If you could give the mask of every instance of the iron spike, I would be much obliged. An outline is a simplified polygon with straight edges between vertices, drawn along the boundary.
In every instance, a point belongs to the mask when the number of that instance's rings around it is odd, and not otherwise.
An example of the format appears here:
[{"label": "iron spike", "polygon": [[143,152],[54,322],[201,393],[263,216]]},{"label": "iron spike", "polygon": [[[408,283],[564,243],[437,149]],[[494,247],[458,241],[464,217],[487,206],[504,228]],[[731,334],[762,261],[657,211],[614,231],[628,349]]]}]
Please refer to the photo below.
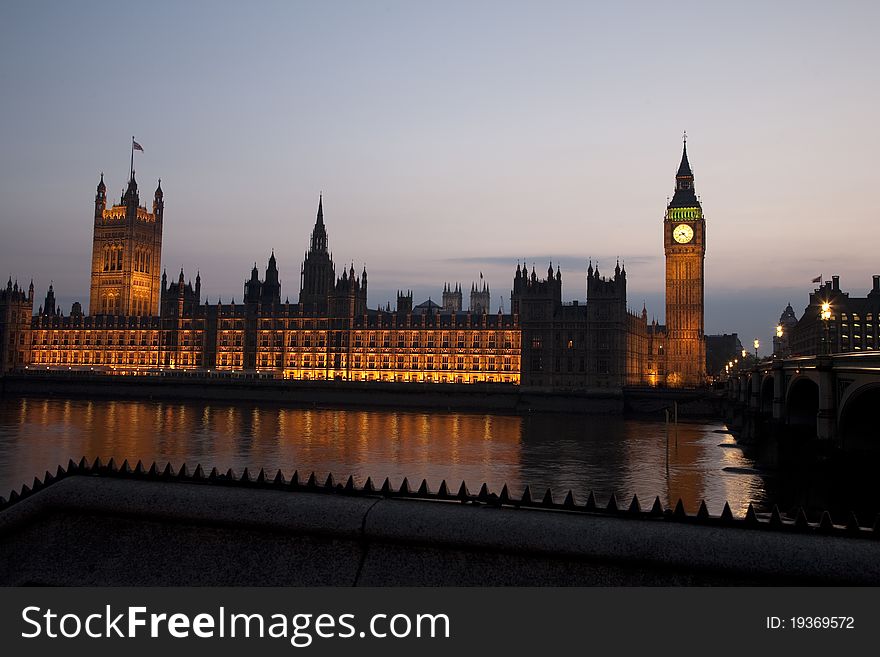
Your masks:
[{"label": "iron spike", "polygon": [[541,503],[544,506],[553,506],[554,503],[551,489],[547,487],[547,489]]},{"label": "iron spike", "polygon": [[585,505],[585,509],[588,511],[597,511],[597,506],[596,502],[592,489],[589,493],[588,498]]},{"label": "iron spike", "polygon": [[674,509],[673,514],[673,518],[678,521],[682,521],[687,519],[687,515],[681,498],[679,498]]},{"label": "iron spike", "polygon": [[346,482],[344,488],[345,492],[350,493],[354,492],[355,488],[353,477],[354,476],[350,475]]},{"label": "iron spike", "polygon": [[438,498],[443,499],[448,498],[450,495],[445,479],[441,483],[437,494]]},{"label": "iron spike", "polygon": [[707,507],[704,500],[701,500],[700,506],[697,513],[696,518],[697,522],[701,523],[705,523],[709,521],[710,515]]},{"label": "iron spike", "polygon": [[306,483],[306,487],[309,489],[316,489],[318,486],[315,472],[312,471]]},{"label": "iron spike", "polygon": [[526,485],[521,498],[520,503],[522,505],[532,505],[532,500],[531,495],[530,486]]},{"label": "iron spike", "polygon": [[849,533],[854,533],[856,534],[861,532],[861,528],[859,522],[855,513],[851,511],[849,514],[846,528]]},{"label": "iron spike", "polygon": [[570,509],[577,507],[574,499],[572,490],[569,489],[565,497],[563,502],[563,506]]},{"label": "iron spike", "polygon": [[193,480],[200,481],[205,479],[204,470],[199,462],[193,472],[192,477]]},{"label": "iron spike", "polygon": [[615,493],[613,491],[606,506],[605,511],[615,513],[619,510],[617,502]]},{"label": "iron spike", "polygon": [[383,496],[389,496],[392,492],[390,481],[387,476],[384,481],[380,491]]},{"label": "iron spike", "polygon": [[273,485],[278,486],[283,486],[287,483],[282,471],[279,468],[273,480]]},{"label": "iron spike", "polygon": [[245,467],[238,481],[243,484],[249,484],[253,482],[250,476],[249,469]]},{"label": "iron spike", "polygon": [[650,511],[650,516],[663,516],[664,510],[661,502],[659,496],[656,496],[654,502]]},{"label": "iron spike", "polygon": [[417,492],[417,495],[421,497],[429,497],[430,493],[426,479],[423,479],[421,483]]},{"label": "iron spike", "polygon": [[175,473],[172,466],[170,462],[167,462],[162,474],[162,479],[170,479],[174,477]]},{"label": "iron spike", "polygon": [[267,483],[265,472],[263,468],[261,468],[258,474],[256,481],[257,484],[263,486],[261,485],[266,485]]},{"label": "iron spike", "polygon": [[508,487],[506,484],[504,484],[500,494],[500,500],[501,504],[510,504],[510,497]]},{"label": "iron spike", "polygon": [[118,471],[117,468],[115,461],[113,457],[111,457],[106,466],[106,469],[108,473],[114,474]]},{"label": "iron spike", "polygon": [[641,509],[640,504],[638,498],[636,494],[634,494],[631,503],[629,507],[628,512],[632,514],[641,514]]},{"label": "iron spike", "polygon": [[745,519],[745,525],[752,527],[756,527],[760,525],[757,515],[752,504],[750,502],[746,512]]},{"label": "iron spike", "polygon": [[734,518],[728,502],[726,501],[720,517],[722,524],[729,524],[733,522]]},{"label": "iron spike", "polygon": [[407,496],[411,495],[412,493],[409,486],[408,478],[405,476],[398,490],[399,494]]},{"label": "iron spike", "polygon": [[828,533],[833,531],[834,529],[833,523],[830,515],[827,510],[822,513],[819,525],[819,530],[824,533]]},{"label": "iron spike", "polygon": [[324,486],[325,489],[331,490],[335,488],[335,482],[332,473],[328,473],[328,475],[325,481]]},{"label": "iron spike", "polygon": [[797,511],[794,525],[795,529],[800,531],[804,531],[808,530],[810,526],[806,515],[803,508],[801,506]]},{"label": "iron spike", "polygon": [[457,496],[460,499],[464,502],[468,501],[470,498],[470,494],[464,481],[462,481]]},{"label": "iron spike", "polygon": [[362,489],[364,493],[370,494],[375,493],[375,488],[373,483],[371,477],[368,476],[366,480]]},{"label": "iron spike", "polygon": [[784,526],[778,506],[774,504],[772,509],[770,518],[769,523],[770,527],[778,529]]}]

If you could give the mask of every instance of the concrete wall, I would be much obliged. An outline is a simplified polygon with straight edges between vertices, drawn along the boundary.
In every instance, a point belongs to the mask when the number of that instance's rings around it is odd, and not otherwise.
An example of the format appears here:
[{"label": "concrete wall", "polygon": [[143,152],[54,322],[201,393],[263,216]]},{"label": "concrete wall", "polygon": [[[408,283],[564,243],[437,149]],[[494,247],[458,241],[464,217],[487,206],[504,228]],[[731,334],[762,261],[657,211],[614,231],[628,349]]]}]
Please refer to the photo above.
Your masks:
[{"label": "concrete wall", "polygon": [[671,512],[652,518],[646,514],[602,513],[530,508],[478,503],[475,495],[467,502],[395,499],[383,494],[346,494],[341,487],[330,492],[294,491],[255,485],[221,485],[132,476],[67,476],[0,509],[0,583],[7,585],[42,584],[53,585],[623,585],[786,584],[880,584],[880,541],[870,539],[877,531],[859,530],[866,538],[822,534],[814,527],[808,531],[757,523],[751,528],[692,522]]}]

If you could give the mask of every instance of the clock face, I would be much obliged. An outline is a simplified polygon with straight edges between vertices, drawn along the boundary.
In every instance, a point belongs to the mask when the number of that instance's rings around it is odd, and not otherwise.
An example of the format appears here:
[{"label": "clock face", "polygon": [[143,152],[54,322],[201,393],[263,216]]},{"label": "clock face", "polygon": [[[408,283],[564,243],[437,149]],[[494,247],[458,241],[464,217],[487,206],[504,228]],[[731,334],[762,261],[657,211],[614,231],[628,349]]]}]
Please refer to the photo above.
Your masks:
[{"label": "clock face", "polygon": [[676,242],[683,244],[690,242],[693,238],[694,234],[693,229],[688,224],[678,224],[673,230],[673,236]]}]

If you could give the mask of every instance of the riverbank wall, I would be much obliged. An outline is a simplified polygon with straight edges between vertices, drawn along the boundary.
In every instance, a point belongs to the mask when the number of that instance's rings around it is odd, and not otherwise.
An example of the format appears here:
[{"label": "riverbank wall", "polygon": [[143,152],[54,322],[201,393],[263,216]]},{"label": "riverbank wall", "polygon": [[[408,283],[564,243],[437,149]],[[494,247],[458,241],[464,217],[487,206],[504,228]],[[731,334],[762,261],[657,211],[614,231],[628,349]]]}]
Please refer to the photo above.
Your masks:
[{"label": "riverbank wall", "polygon": [[371,407],[501,412],[513,413],[554,412],[597,414],[617,414],[630,413],[662,416],[664,409],[672,410],[677,403],[679,419],[720,417],[720,402],[713,391],[639,388],[619,390],[587,390],[567,392],[528,389],[508,384],[422,384],[387,382],[300,381],[251,378],[172,377],[107,375],[78,372],[32,372],[0,376],[0,392],[5,396],[21,395],[168,400],[202,400],[269,403],[297,407]]},{"label": "riverbank wall", "polygon": [[606,508],[597,507],[591,495],[585,506],[569,497],[563,502],[531,500],[527,488],[520,500],[509,499],[506,487],[499,496],[487,491],[429,492],[425,483],[414,492],[405,481],[399,490],[341,483],[266,477],[189,471],[131,469],[99,464],[70,465],[6,502],[0,499],[0,584],[72,586],[167,585],[403,586],[566,585],[876,585],[880,582],[880,546],[875,528],[833,525],[826,513],[817,524],[802,515],[786,520],[775,510],[769,519],[759,519],[750,507],[744,518],[735,518],[727,506],[720,517],[709,516],[704,506],[694,515],[686,514],[680,501],[674,509],[664,509],[657,499],[650,511],[641,509],[637,499],[619,507],[612,496]]}]

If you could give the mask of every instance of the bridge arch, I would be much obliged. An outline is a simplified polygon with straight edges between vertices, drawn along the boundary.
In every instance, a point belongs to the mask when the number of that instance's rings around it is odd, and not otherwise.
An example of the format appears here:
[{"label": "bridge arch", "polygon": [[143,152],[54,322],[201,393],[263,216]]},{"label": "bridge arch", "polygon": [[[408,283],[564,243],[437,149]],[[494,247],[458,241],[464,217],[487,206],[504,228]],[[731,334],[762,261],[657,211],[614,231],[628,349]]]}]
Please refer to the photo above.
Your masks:
[{"label": "bridge arch", "polygon": [[858,387],[847,396],[840,410],[838,427],[842,447],[848,451],[880,453],[880,432],[878,410],[880,406],[880,382],[870,382]]},{"label": "bridge arch", "polygon": [[774,378],[772,374],[765,375],[761,383],[760,394],[760,400],[759,404],[760,412],[767,415],[772,414],[774,393]]},{"label": "bridge arch", "polygon": [[819,384],[810,376],[797,376],[791,381],[786,395],[785,410],[785,419],[791,436],[797,438],[811,440],[817,438],[817,420],[819,408]]}]

